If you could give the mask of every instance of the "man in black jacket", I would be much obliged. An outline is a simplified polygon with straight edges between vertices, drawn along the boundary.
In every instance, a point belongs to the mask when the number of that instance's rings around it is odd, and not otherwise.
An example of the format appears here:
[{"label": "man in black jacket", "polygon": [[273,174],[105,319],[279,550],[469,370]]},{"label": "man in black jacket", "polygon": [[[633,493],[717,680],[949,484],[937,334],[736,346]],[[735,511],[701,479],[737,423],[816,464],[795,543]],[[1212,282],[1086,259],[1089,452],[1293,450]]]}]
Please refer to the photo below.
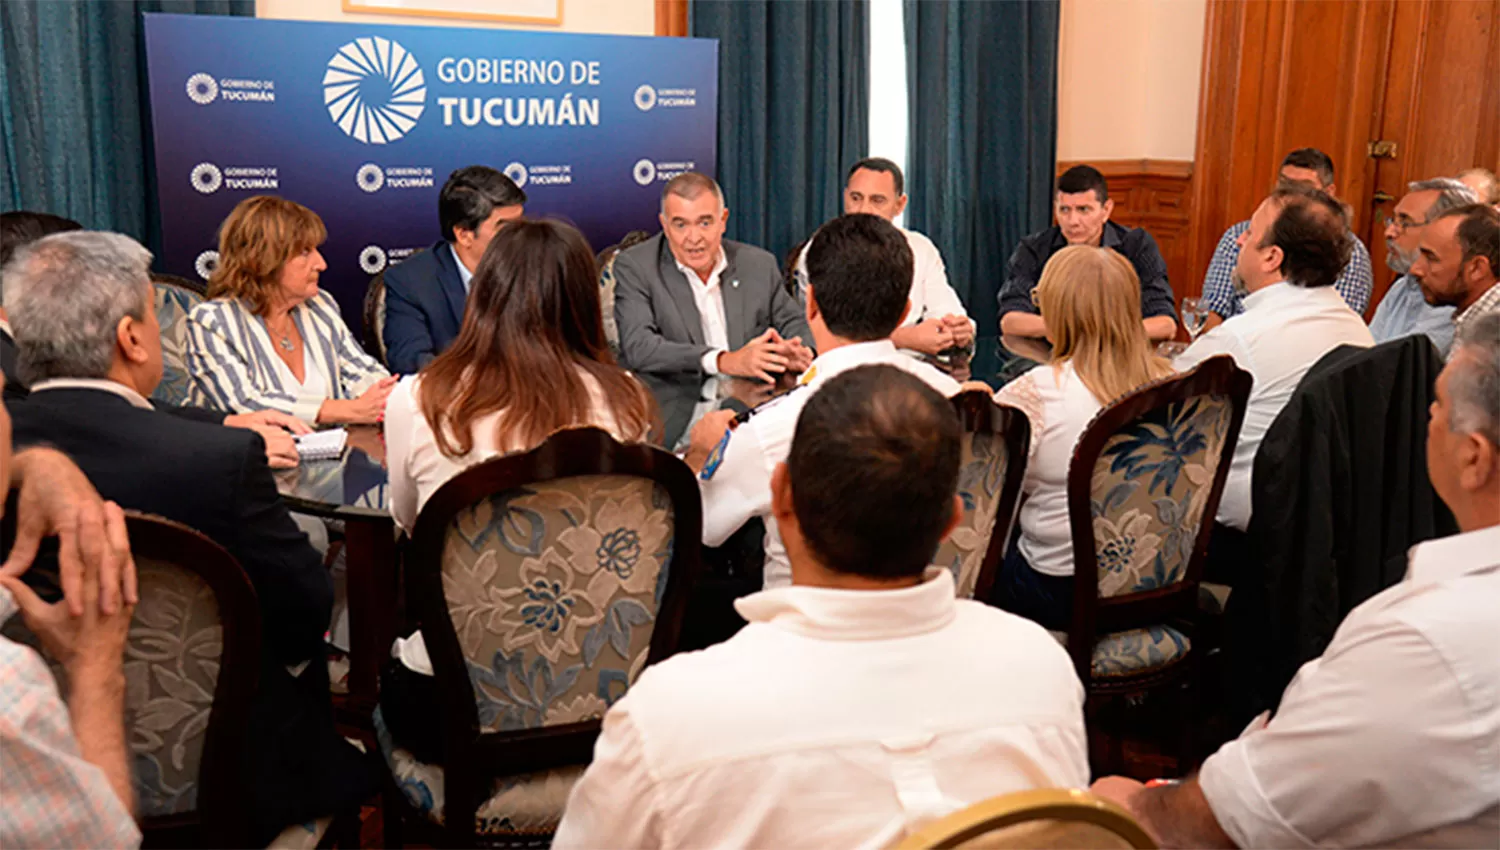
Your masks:
[{"label": "man in black jacket", "polygon": [[255,431],[224,427],[155,410],[147,399],[162,375],[160,339],[147,270],[151,254],[128,238],[117,234],[80,232],[52,235],[23,249],[7,268],[7,300],[18,344],[36,380],[29,398],[12,409],[16,444],[48,443],[69,455],[107,500],[190,525],[225,547],[242,565],[257,591],[263,617],[263,657],[260,694],[246,746],[255,798],[251,809],[257,837],[268,839],[285,826],[333,813],[373,790],[359,754],[333,732],[323,641],[332,606],[332,580],[279,497],[265,457],[263,440]]}]

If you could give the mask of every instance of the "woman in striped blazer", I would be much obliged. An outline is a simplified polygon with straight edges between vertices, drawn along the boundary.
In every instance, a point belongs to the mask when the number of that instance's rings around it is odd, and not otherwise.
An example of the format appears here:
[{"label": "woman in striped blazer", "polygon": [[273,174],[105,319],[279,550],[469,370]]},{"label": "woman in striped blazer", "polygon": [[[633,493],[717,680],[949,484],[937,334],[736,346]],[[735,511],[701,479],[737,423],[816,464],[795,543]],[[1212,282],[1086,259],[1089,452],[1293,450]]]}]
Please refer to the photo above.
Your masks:
[{"label": "woman in striped blazer", "polygon": [[314,425],[367,424],[379,421],[395,379],[356,343],[333,298],[318,288],[318,275],[327,266],[317,248],[326,238],[326,228],[316,213],[296,203],[273,196],[256,196],[239,203],[221,226],[218,267],[209,282],[209,299],[192,310],[187,319],[188,332],[185,360],[193,382],[192,397],[197,404],[234,412],[276,409]]}]

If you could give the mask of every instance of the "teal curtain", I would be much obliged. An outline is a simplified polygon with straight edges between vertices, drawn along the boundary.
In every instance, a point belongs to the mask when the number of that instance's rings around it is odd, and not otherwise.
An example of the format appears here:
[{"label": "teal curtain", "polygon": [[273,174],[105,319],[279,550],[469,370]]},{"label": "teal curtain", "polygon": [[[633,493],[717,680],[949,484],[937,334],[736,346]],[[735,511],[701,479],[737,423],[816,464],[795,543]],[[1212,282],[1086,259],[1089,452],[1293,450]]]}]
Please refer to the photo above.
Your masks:
[{"label": "teal curtain", "polygon": [[841,213],[844,169],[866,154],[868,143],[868,59],[869,25],[867,0],[695,0],[690,7],[690,34],[696,37],[719,38],[719,106],[717,172],[731,210],[727,237],[769,249],[779,259],[826,220]]},{"label": "teal curtain", "polygon": [[147,106],[142,12],[254,15],[252,0],[6,0],[0,18],[0,204],[7,210],[27,209],[71,217],[88,227],[123,232],[152,245],[157,244]]},{"label": "teal curtain", "polygon": [[950,0],[946,2],[905,1],[909,119],[908,190],[907,225],[930,236],[944,256],[950,281],[978,325],[979,345],[972,368],[975,379],[992,379],[999,366],[997,298],[1010,252],[1024,235],[1049,225],[1056,141],[1056,87],[1059,9],[1058,0]]}]

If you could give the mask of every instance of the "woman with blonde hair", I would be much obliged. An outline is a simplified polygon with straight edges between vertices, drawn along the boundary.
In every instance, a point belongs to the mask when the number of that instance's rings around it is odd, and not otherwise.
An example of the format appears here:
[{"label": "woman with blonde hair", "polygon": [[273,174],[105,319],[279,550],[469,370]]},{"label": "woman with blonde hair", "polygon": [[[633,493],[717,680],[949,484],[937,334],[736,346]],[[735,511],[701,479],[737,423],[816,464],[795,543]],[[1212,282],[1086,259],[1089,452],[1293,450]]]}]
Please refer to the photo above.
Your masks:
[{"label": "woman with blonde hair", "polygon": [[[657,423],[655,402],[646,387],[617,365],[605,339],[594,254],[582,234],[569,225],[553,221],[520,220],[508,224],[492,239],[472,277],[468,306],[455,341],[416,376],[401,381],[389,398],[385,420],[390,510],[397,525],[410,532],[427,500],[447,481],[468,467],[499,455],[531,449],[562,428],[594,426],[625,442],[645,440]],[[395,741],[425,761],[441,761],[441,722],[430,660],[420,632],[397,640],[392,659],[384,669],[381,690],[382,717]]]},{"label": "woman with blonde hair", "polygon": [[1073,577],[1072,540],[1067,504],[1067,474],[1074,448],[1085,427],[1106,404],[1146,383],[1173,373],[1169,362],[1155,355],[1139,318],[1140,282],[1130,261],[1111,249],[1083,245],[1066,247],[1050,259],[1033,294],[1053,346],[1051,362],[1035,367],[997,392],[996,402],[1021,409],[1031,421],[1031,442],[1017,544],[1010,547],[996,583],[994,603],[1052,629],[1066,629],[1071,615]]},{"label": "woman with blonde hair", "polygon": [[395,379],[354,340],[333,297],[318,288],[319,275],[327,266],[317,247],[326,239],[326,229],[317,214],[302,205],[274,196],[255,196],[239,203],[219,228],[219,264],[209,282],[208,300],[190,311],[184,359],[192,379],[195,403],[233,412],[279,410],[313,425],[377,423]]}]

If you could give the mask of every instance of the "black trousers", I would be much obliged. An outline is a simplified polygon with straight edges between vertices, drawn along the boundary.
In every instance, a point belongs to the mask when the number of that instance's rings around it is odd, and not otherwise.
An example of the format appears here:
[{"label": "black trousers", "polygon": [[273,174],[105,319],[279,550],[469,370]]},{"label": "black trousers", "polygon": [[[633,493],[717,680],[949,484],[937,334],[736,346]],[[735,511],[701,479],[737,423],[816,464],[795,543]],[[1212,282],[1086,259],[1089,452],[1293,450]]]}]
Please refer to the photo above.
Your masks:
[{"label": "black trousers", "polygon": [[431,764],[441,764],[443,760],[440,709],[435,677],[415,672],[396,659],[388,659],[382,671],[379,701],[383,720],[396,745],[408,750],[419,760]]},{"label": "black trousers", "polygon": [[1066,631],[1071,621],[1074,581],[1074,576],[1052,576],[1038,572],[1030,566],[1020,551],[1017,541],[1013,539],[999,571],[991,597],[991,603],[1005,611],[1030,619],[1048,629]]}]

